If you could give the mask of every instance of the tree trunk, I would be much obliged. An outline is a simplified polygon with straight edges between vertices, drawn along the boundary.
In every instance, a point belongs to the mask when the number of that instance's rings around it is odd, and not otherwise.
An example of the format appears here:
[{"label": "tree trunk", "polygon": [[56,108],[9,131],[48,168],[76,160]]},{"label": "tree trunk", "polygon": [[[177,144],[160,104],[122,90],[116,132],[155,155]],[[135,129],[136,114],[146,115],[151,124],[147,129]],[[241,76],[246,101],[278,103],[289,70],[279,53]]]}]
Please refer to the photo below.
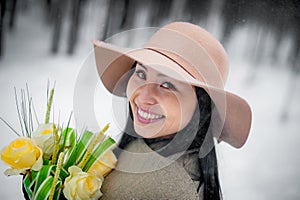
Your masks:
[{"label": "tree trunk", "polygon": [[6,0],[1,0],[0,3],[1,1],[0,8],[0,61],[3,55],[4,49],[4,37],[3,39],[4,35],[4,19],[6,7]]},{"label": "tree trunk", "polygon": [[[63,3],[60,4],[58,0],[54,0],[53,3],[52,16],[53,26],[54,24],[52,39],[52,43],[51,52],[55,54],[57,53],[59,49],[59,45],[61,34],[62,18],[63,20],[62,6],[61,6]],[[64,1],[65,0],[61,1],[64,2]]]},{"label": "tree trunk", "polygon": [[15,25],[16,15],[16,8],[17,0],[12,0],[11,10],[9,18],[9,29],[11,30],[13,29]]},{"label": "tree trunk", "polygon": [[67,53],[71,55],[72,54],[73,54],[75,49],[78,38],[78,34],[80,22],[81,6],[82,1],[80,0],[74,0],[72,1],[71,18],[71,26],[69,30],[68,47]]}]

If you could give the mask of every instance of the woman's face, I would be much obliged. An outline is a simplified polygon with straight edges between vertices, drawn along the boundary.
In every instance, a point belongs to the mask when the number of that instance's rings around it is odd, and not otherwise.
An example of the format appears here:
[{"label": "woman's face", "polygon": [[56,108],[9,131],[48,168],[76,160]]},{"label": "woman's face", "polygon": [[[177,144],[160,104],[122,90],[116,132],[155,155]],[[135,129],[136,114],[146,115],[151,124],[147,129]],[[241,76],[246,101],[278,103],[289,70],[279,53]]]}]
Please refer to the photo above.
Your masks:
[{"label": "woman's face", "polygon": [[188,84],[171,78],[147,66],[147,67],[137,63],[135,71],[129,80],[127,88],[127,94],[133,114],[134,128],[139,135],[145,138],[157,138],[171,135],[183,129],[188,124],[192,117],[196,108],[197,100],[194,87]]}]

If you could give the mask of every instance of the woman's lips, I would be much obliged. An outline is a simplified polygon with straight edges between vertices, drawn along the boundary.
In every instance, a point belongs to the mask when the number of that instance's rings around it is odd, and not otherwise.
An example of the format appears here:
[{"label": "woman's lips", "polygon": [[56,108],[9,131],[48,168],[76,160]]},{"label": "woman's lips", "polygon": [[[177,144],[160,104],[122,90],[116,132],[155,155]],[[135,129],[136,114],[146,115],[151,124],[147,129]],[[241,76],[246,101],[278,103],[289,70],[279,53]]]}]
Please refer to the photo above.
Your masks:
[{"label": "woman's lips", "polygon": [[162,115],[157,114],[149,112],[138,107],[137,108],[137,113],[136,113],[138,121],[144,124],[148,124],[161,119],[165,117]]}]

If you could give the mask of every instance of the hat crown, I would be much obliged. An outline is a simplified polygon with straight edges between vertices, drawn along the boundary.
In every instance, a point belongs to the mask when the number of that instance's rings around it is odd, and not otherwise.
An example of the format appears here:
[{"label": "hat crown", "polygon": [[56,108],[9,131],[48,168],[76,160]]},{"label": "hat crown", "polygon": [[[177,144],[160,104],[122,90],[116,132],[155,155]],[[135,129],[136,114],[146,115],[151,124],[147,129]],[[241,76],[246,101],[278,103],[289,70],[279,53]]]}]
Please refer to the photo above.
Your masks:
[{"label": "hat crown", "polygon": [[224,87],[228,74],[228,61],[226,52],[220,42],[212,35],[204,29],[196,25],[185,22],[174,22],[163,27],[154,34],[144,46],[144,48],[149,48],[162,53],[166,56],[170,58],[185,69],[188,72],[197,79],[205,79],[205,82],[218,87]]}]

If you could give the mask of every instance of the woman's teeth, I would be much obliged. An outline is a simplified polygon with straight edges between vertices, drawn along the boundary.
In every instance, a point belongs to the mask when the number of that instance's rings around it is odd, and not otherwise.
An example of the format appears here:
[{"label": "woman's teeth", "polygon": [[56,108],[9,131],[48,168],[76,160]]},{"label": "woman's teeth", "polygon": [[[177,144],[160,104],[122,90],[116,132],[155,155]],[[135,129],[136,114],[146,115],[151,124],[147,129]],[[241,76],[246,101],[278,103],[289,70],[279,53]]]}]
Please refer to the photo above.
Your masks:
[{"label": "woman's teeth", "polygon": [[138,108],[138,114],[143,118],[148,120],[152,120],[159,119],[163,118],[163,115],[161,115],[151,114],[141,110],[141,109]]}]

